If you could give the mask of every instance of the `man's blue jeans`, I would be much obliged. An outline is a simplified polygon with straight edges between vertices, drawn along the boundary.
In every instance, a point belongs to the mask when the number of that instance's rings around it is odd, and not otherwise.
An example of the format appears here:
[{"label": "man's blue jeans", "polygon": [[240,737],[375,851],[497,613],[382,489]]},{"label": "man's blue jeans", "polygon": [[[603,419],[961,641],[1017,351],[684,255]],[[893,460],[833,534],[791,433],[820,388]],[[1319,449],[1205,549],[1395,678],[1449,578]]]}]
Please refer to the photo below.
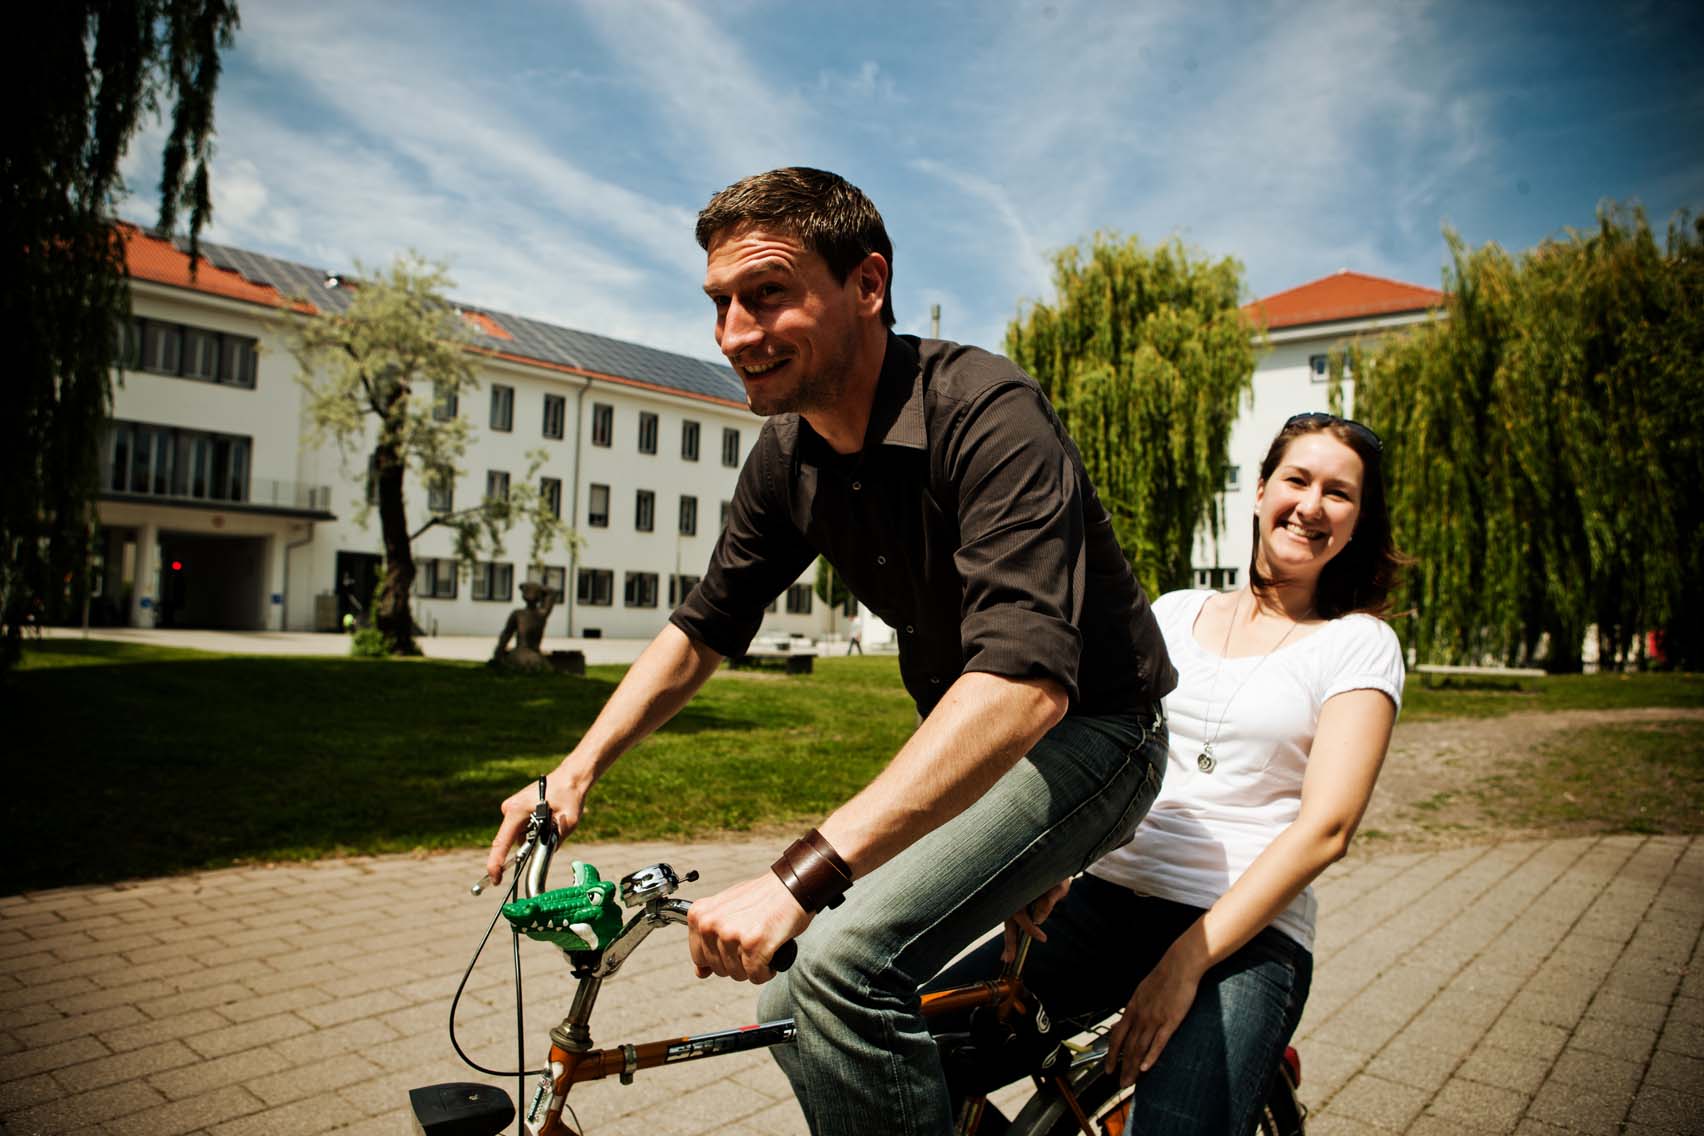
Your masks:
[{"label": "man's blue jeans", "polygon": [[920,1013],[919,988],[967,944],[1053,885],[1127,840],[1157,795],[1166,761],[1166,731],[1155,715],[1067,716],[974,805],[853,886],[841,908],[821,913],[800,940],[796,965],[763,989],[762,1019],[796,1018],[797,1044],[771,1050],[789,1078],[815,1136],[881,1133],[885,1136],[944,1136],[954,1123],[938,1051]]}]

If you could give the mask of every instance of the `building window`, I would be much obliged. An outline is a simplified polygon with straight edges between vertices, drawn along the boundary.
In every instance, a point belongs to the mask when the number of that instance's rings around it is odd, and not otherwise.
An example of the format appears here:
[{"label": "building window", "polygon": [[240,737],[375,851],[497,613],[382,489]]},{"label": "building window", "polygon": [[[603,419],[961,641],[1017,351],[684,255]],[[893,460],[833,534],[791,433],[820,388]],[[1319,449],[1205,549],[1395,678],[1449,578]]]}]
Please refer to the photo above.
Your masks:
[{"label": "building window", "polygon": [[212,381],[217,378],[219,358],[219,337],[216,333],[195,329],[185,329],[184,342],[183,377]]},{"label": "building window", "polygon": [[625,576],[624,604],[629,607],[653,608],[657,607],[659,575],[653,572],[627,572]]},{"label": "building window", "polygon": [[446,514],[453,511],[453,496],[454,486],[453,481],[446,479],[440,483],[430,483],[428,491],[428,511],[435,514]]},{"label": "building window", "polygon": [[654,530],[655,496],[653,491],[640,489],[636,493],[635,528],[641,532],[649,532]]},{"label": "building window", "polygon": [[486,501],[508,501],[510,486],[510,474],[506,471],[492,470],[487,473],[485,496]]},{"label": "building window", "polygon": [[694,536],[697,532],[697,498],[693,496],[681,495],[679,503],[678,531],[681,535]]},{"label": "building window", "polygon": [[1225,465],[1223,486],[1226,491],[1236,491],[1240,486],[1240,466],[1235,464]]},{"label": "building window", "polygon": [[687,420],[682,422],[681,453],[682,459],[695,462],[699,460],[700,424],[695,421]]},{"label": "building window", "polygon": [[506,385],[492,384],[491,391],[490,426],[492,430],[502,432],[511,432],[513,423],[514,388]]},{"label": "building window", "polygon": [[416,561],[416,593],[422,597],[452,599],[457,598],[457,560],[444,558],[425,558]]},{"label": "building window", "polygon": [[553,516],[560,518],[561,514],[562,488],[562,479],[547,477],[540,480],[540,495],[546,507]]},{"label": "building window", "polygon": [[560,603],[565,596],[566,576],[566,568],[534,564],[529,567],[529,577],[538,582]]},{"label": "building window", "polygon": [[250,337],[233,335],[154,320],[136,319],[127,325],[119,359],[119,365],[161,374],[250,388],[255,385],[258,351],[257,341]]},{"label": "building window", "polygon": [[609,522],[610,490],[608,485],[593,484],[589,485],[587,523],[591,527],[607,527]]},{"label": "building window", "polygon": [[180,374],[182,329],[175,325],[146,321],[143,326],[143,353],[141,363],[143,370],[172,375]]},{"label": "building window", "polygon": [[115,420],[111,425],[105,448],[100,484],[110,491],[158,496],[239,502],[248,500],[251,442],[249,438]]},{"label": "building window", "polygon": [[378,456],[374,454],[369,456],[366,478],[365,493],[365,501],[368,506],[378,505],[379,495]]},{"label": "building window", "polygon": [[700,581],[701,577],[694,575],[670,575],[669,602],[671,608],[683,602]]},{"label": "building window", "polygon": [[1198,588],[1210,588],[1223,591],[1238,587],[1238,568],[1234,567],[1195,568],[1195,583]]},{"label": "building window", "polygon": [[723,432],[722,455],[722,463],[725,467],[738,468],[740,459],[740,430],[733,428],[724,428]]},{"label": "building window", "polygon": [[457,417],[459,405],[459,397],[453,392],[435,393],[433,408],[433,419],[440,421],[450,421]]},{"label": "building window", "polygon": [[565,400],[563,396],[547,394],[544,397],[543,420],[543,437],[559,440],[564,437],[565,427]]},{"label": "building window", "polygon": [[[1307,358],[1307,376],[1316,383],[1331,383],[1331,356],[1327,354],[1310,354]],[[1343,362],[1343,380],[1353,380],[1355,374],[1350,369],[1350,361],[1344,357]]]},{"label": "building window", "polygon": [[613,406],[594,403],[592,410],[591,440],[594,446],[607,447],[611,445],[613,433]]},{"label": "building window", "polygon": [[655,413],[641,412],[639,416],[638,445],[638,452],[646,454],[655,454],[657,450],[658,428],[658,417]]},{"label": "building window", "polygon": [[606,569],[580,568],[577,573],[577,604],[588,606],[610,606],[613,601],[613,571]]},{"label": "building window", "polygon": [[474,566],[472,596],[474,600],[507,602],[512,599],[513,585],[513,564],[497,562],[479,562]]},{"label": "building window", "polygon": [[786,611],[790,614],[810,614],[812,610],[812,586],[807,583],[796,583],[788,588],[786,595]]},{"label": "building window", "polygon": [[248,388],[255,387],[258,353],[256,341],[243,337],[226,335],[221,337],[221,359],[218,378],[219,383]]}]

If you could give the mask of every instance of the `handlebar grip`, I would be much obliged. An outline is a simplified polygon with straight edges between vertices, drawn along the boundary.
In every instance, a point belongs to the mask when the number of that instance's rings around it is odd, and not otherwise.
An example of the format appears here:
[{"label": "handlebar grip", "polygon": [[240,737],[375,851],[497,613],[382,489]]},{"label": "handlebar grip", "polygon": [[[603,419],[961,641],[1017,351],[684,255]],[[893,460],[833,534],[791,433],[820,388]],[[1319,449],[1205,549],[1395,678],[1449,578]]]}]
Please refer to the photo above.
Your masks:
[{"label": "handlebar grip", "polygon": [[791,968],[797,960],[798,950],[796,941],[790,939],[776,951],[769,963],[770,970],[776,973],[784,972]]}]

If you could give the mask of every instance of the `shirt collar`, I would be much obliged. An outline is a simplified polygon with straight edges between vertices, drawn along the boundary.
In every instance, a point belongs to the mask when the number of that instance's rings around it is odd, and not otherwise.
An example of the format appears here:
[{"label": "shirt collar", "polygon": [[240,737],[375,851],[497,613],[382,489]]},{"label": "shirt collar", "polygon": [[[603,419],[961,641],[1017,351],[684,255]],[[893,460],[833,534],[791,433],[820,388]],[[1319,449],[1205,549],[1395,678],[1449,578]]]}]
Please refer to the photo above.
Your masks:
[{"label": "shirt collar", "polygon": [[882,368],[866,434],[864,449],[867,453],[874,444],[924,450],[927,444],[924,410],[924,389],[917,342],[889,333]]}]

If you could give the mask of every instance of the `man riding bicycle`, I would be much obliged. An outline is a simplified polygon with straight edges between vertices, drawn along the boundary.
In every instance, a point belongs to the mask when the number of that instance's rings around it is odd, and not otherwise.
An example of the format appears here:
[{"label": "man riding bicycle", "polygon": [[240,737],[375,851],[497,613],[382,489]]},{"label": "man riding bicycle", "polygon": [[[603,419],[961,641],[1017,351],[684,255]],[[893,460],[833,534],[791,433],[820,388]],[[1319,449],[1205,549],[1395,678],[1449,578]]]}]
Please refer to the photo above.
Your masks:
[{"label": "man riding bicycle", "polygon": [[[744,653],[769,603],[821,554],[864,604],[897,630],[902,678],[921,715],[918,729],[873,782],[784,852],[771,871],[694,904],[688,946],[700,973],[768,983],[775,951],[800,936],[799,962],[764,991],[763,1016],[797,1018],[797,1046],[776,1050],[815,1133],[945,1133],[952,1124],[939,1058],[919,1011],[918,988],[979,933],[1128,837],[1156,793],[1167,750],[1159,702],[1176,680],[1157,627],[1073,446],[1036,383],[1003,358],[967,346],[892,334],[891,245],[880,216],[864,194],[832,173],[792,167],[747,178],[718,193],[697,218],[718,344],[744,385],[752,411],[769,417],[742,470],[729,517],[706,574],[633,666],[583,738],[547,780],[547,796],[561,832],[571,831],[599,774],[680,709],[726,656]],[[494,879],[538,798],[531,784],[509,798],[487,864]]]}]

